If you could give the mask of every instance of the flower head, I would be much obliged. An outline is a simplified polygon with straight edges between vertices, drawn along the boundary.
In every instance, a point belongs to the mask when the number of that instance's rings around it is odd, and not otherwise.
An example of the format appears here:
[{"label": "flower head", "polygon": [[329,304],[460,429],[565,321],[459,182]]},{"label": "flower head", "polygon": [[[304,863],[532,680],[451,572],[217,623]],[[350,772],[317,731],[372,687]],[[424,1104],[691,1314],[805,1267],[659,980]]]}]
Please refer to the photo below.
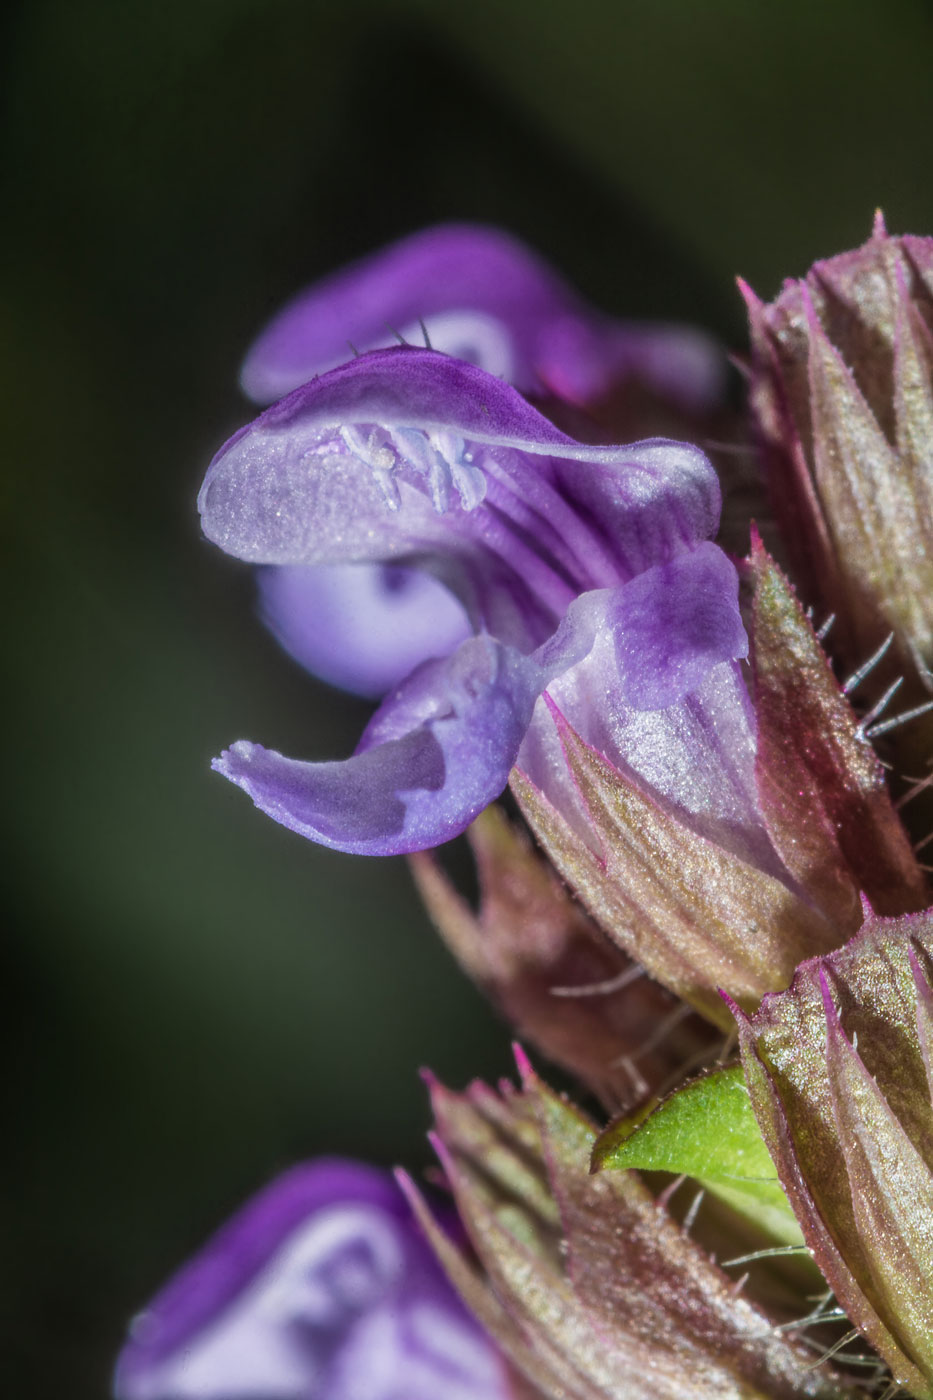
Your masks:
[{"label": "flower head", "polygon": [[[541,258],[501,230],[469,225],[444,225],[423,230],[321,281],[290,302],[263,331],[246,356],[241,378],[247,394],[259,403],[268,403],[347,360],[350,349],[366,351],[402,342],[423,343],[488,371],[529,395],[546,398],[550,413],[568,417],[568,404],[600,412],[604,401],[611,422],[624,403],[625,437],[661,432],[680,437],[680,415],[710,410],[722,395],[724,356],[711,339],[690,326],[621,323],[586,305]],[[389,563],[264,567],[258,576],[262,616],[284,647],[309,671],[331,683],[369,697],[380,697],[405,679],[418,662],[447,653],[471,631],[462,609],[450,592],[425,573]],[[662,412],[650,411],[639,429],[643,392]],[[570,408],[591,435],[600,429]]]},{"label": "flower head", "polygon": [[349,851],[383,854],[428,848],[460,832],[504,788],[543,691],[557,678],[592,655],[587,706],[620,703],[639,712],[665,708],[696,687],[716,663],[744,654],[747,640],[738,614],[736,572],[708,538],[715,528],[719,504],[716,480],[701,451],[665,441],[604,448],[582,445],[559,430],[510,388],[482,370],[434,351],[400,348],[366,355],[300,387],[231,439],[212,462],[199,499],[207,537],[247,562],[269,565],[402,564],[426,571],[460,600],[472,634],[447,654],[423,662],[382,702],[353,757],[342,763],[300,763],[246,742],[235,745],[216,765],[274,818],[316,841]]},{"label": "flower head", "polygon": [[324,1160],[294,1168],[252,1199],[163,1290],[133,1322],[131,1336],[118,1361],[115,1382],[117,1400],[330,1400],[498,1400],[510,1393],[500,1358],[451,1290],[395,1183],[386,1174],[352,1162]]}]

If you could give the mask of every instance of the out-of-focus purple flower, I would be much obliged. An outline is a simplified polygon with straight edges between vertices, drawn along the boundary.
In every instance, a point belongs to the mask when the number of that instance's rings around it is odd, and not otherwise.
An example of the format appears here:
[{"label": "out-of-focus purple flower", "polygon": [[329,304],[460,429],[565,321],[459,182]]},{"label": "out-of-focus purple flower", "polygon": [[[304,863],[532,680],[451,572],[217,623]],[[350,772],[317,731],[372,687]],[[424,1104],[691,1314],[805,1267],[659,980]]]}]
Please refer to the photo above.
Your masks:
[{"label": "out-of-focus purple flower", "polygon": [[[364,351],[396,344],[395,333],[417,345],[427,336],[435,349],[476,365],[527,393],[590,407],[634,381],[684,413],[705,412],[720,400],[724,379],[724,356],[712,339],[695,328],[679,325],[622,323],[587,306],[546,263],[517,240],[494,228],[447,224],[421,231],[319,282],[290,302],[260,335],[246,357],[241,376],[244,389],[257,403],[269,403],[349,358],[351,347]],[[262,616],[286,649],[310,672],[342,689],[380,698],[422,661],[447,654],[470,630],[457,603],[424,574],[367,563],[262,570],[259,581]]]},{"label": "out-of-focus purple flower", "polygon": [[615,720],[666,710],[706,683],[712,670],[746,653],[747,641],[738,613],[736,571],[709,539],[718,519],[718,486],[707,459],[694,447],[662,441],[603,448],[582,445],[561,432],[508,386],[477,368],[430,350],[399,348],[366,355],[297,389],[230,440],[210,466],[200,499],[204,531],[219,546],[250,563],[284,566],[399,563],[425,570],[459,598],[474,634],[444,656],[421,664],[384,699],[353,757],[343,763],[300,763],[250,743],[236,743],[215,765],[276,820],[321,843],[357,853],[388,854],[429,848],[459,833],[504,788],[543,691],[574,670],[574,718],[611,734]]},{"label": "out-of-focus purple flower", "polygon": [[115,1373],[116,1400],[501,1400],[510,1393],[501,1359],[451,1289],[392,1177],[369,1167],[339,1160],[324,1160],[294,1168],[249,1202],[135,1319]]},{"label": "out-of-focus purple flower", "polygon": [[573,404],[591,405],[618,384],[635,377],[689,410],[709,408],[723,391],[724,355],[707,335],[688,325],[622,323],[587,305],[542,259],[509,234],[483,226],[451,224],[428,228],[375,253],[309,288],[286,305],[257,339],[246,358],[240,379],[246,393],[258,403],[269,403],[346,360],[351,347],[363,352],[395,344],[397,335],[407,342],[422,345],[425,329],[432,347],[487,370],[527,394],[551,393]]},{"label": "out-of-focus purple flower", "polygon": [[400,564],[377,564],[266,567],[258,571],[262,618],[286,650],[309,672],[344,690],[377,699],[402,682],[423,660],[447,654],[472,634],[470,623],[462,604],[446,586],[426,572]]}]

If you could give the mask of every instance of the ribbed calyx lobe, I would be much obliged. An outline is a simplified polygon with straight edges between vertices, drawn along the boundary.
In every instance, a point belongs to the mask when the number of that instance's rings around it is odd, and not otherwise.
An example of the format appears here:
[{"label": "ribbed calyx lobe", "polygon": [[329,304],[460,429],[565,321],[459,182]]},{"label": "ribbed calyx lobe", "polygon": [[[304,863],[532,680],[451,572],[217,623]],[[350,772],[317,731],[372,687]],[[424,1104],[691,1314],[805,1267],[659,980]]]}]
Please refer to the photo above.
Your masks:
[{"label": "ribbed calyx lobe", "polygon": [[776,300],[767,306],[746,286],[753,354],[752,405],[758,439],[770,481],[774,506],[807,600],[838,614],[838,634],[855,659],[862,660],[893,629],[902,658],[929,667],[933,656],[933,615],[928,605],[933,586],[933,238],[889,237],[879,216],[871,239],[861,248],[815,264],[801,281],[788,280]]},{"label": "ribbed calyx lobe", "polygon": [[787,992],[767,996],[754,1016],[739,1018],[742,1056],[754,1108],[784,1187],[819,1266],[848,1317],[888,1362],[896,1379],[922,1400],[933,1395],[933,1109],[931,1105],[930,1039],[933,961],[933,911],[886,920],[869,912],[859,934],[837,953],[802,964]]}]

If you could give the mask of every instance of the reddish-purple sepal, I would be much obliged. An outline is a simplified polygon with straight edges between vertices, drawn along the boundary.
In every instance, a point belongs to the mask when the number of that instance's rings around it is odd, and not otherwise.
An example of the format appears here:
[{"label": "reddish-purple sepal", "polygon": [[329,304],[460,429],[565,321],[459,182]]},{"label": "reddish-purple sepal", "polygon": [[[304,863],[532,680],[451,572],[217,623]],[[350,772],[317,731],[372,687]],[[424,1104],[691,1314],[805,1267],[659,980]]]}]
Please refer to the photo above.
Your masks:
[{"label": "reddish-purple sepal", "polygon": [[891,915],[920,910],[928,902],[925,881],[889,795],[883,769],[831,669],[813,629],[785,576],[755,537],[749,566],[754,586],[751,627],[754,700],[758,734],[756,773],[761,811],[773,843],[789,873],[835,926],[839,944],[856,931],[862,920],[860,894],[864,892],[878,913]]},{"label": "reddish-purple sepal", "polygon": [[928,1066],[930,975],[933,964],[933,911],[887,920],[868,912],[861,932],[842,949],[800,967],[788,991],[768,997],[750,1018],[738,1013],[741,1050],[753,1106],[783,1185],[812,1252],[845,1314],[887,1361],[897,1381],[923,1400],[933,1395],[933,1123]]},{"label": "reddish-purple sepal", "polygon": [[765,992],[786,986],[800,960],[834,948],[840,939],[831,924],[785,881],[702,835],[679,814],[647,794],[633,777],[615,766],[579,736],[562,714],[552,707],[564,758],[586,817],[585,829],[572,825],[521,771],[512,772],[511,786],[522,810],[551,860],[609,936],[655,978],[713,1022],[726,1028],[732,1023],[718,990],[725,987],[743,1006],[754,1007]]},{"label": "reddish-purple sepal", "polygon": [[[414,854],[410,863],[429,914],[464,970],[480,985],[523,1039],[532,1042],[551,1060],[575,1074],[615,1112],[623,1111],[657,1090],[689,1059],[699,1063],[715,1042],[708,1027],[698,1018],[676,1019],[677,999],[650,979],[591,921],[520,831],[493,805],[470,827],[467,834],[476,861],[480,898],[477,911],[456,891],[431,853]],[[668,1022],[670,1031],[659,1039],[656,1029]]]}]

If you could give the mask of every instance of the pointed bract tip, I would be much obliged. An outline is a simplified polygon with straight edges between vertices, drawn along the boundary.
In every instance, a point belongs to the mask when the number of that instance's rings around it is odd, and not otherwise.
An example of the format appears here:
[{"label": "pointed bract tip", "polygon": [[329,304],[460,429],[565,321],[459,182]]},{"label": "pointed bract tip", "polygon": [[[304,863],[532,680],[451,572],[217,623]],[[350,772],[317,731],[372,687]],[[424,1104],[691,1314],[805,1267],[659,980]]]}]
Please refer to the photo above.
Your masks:
[{"label": "pointed bract tip", "polygon": [[872,238],[882,239],[887,237],[887,231],[883,210],[879,207],[875,210],[873,222],[872,233]]},{"label": "pointed bract tip", "polygon": [[875,911],[867,895],[863,891],[859,893],[863,917],[864,921],[875,917]]},{"label": "pointed bract tip", "polygon": [[911,941],[907,946],[907,956],[918,994],[922,997],[928,997],[933,991],[926,973],[914,945]]},{"label": "pointed bract tip", "polygon": [[825,335],[807,282],[803,279],[799,284],[801,302],[808,325],[808,329],[811,334]]},{"label": "pointed bract tip", "polygon": [[392,1172],[396,1183],[411,1207],[415,1209],[415,1202],[420,1200],[420,1193],[417,1186],[408,1171],[401,1167],[395,1167]]},{"label": "pointed bract tip", "polygon": [[721,988],[717,988],[718,994],[728,1007],[735,1019],[740,1030],[750,1024],[749,1018],[742,1008],[738,1003],[730,994]]},{"label": "pointed bract tip", "polygon": [[763,302],[747,281],[742,276],[736,276],[736,285],[743,299],[750,314],[759,314],[763,309]]},{"label": "pointed bract tip", "polygon": [[431,1129],[427,1134],[427,1140],[438,1159],[439,1163],[451,1186],[456,1172],[454,1159],[452,1154],[436,1129]]},{"label": "pointed bract tip", "polygon": [[827,1027],[831,1034],[841,1030],[841,1023],[838,1009],[835,1003],[824,963],[821,959],[817,964],[817,975]]},{"label": "pointed bract tip", "polygon": [[514,1041],[511,1048],[523,1086],[527,1088],[536,1078],[535,1072],[530,1060],[520,1042]]},{"label": "pointed bract tip", "polygon": [[558,726],[562,723],[566,725],[566,721],[559,707],[556,702],[547,690],[545,690],[542,697],[550,713]]}]

